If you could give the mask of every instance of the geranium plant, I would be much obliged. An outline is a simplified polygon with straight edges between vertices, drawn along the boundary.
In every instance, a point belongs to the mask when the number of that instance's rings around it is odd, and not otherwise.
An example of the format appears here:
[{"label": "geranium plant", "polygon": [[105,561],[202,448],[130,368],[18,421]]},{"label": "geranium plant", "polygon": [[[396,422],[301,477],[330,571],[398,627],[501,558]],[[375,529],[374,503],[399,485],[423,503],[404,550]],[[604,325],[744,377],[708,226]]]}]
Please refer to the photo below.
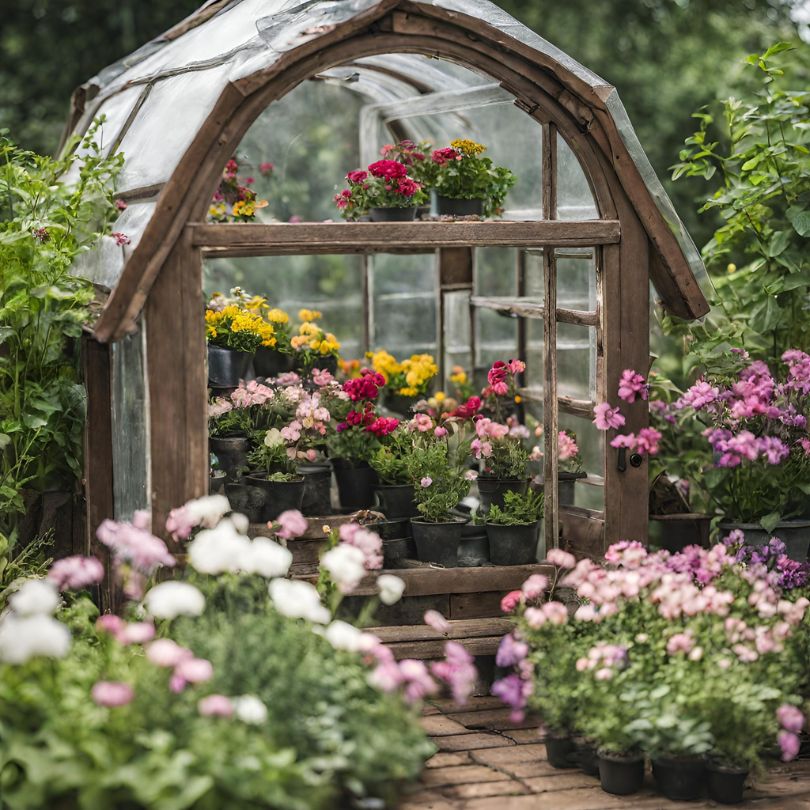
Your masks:
[{"label": "geranium plant", "polygon": [[431,159],[432,145],[425,141],[416,143],[408,139],[404,139],[395,144],[385,144],[380,151],[380,155],[383,160],[397,161],[407,167],[409,176],[422,185],[423,189],[427,191],[431,187],[435,173],[435,165]]},{"label": "geranium plant", "polygon": [[367,170],[357,170],[349,172],[346,176],[348,187],[335,196],[335,203],[344,218],[352,220],[365,215],[373,208],[411,208],[422,204],[427,201],[427,195],[422,186],[408,174],[408,166],[396,160],[382,159],[369,165]]},{"label": "geranium plant", "polygon": [[522,432],[483,416],[475,422],[475,430],[476,438],[472,440],[471,447],[474,458],[480,462],[482,476],[500,479],[525,479],[530,452],[523,442]]},{"label": "geranium plant", "polygon": [[501,214],[506,195],[517,179],[513,172],[507,168],[495,166],[490,158],[483,155],[487,147],[468,139],[457,139],[452,141],[449,147],[433,150],[431,157],[435,167],[434,186],[436,192],[442,196],[454,199],[483,199],[483,211],[485,216]]}]

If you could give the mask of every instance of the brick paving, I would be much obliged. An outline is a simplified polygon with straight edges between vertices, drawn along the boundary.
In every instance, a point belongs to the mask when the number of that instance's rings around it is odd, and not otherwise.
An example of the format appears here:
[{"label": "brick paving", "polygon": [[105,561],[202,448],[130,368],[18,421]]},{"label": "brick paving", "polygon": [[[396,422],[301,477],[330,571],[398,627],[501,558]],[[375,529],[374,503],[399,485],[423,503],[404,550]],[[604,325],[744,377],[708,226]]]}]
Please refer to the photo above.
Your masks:
[{"label": "brick paving", "polygon": [[[544,745],[540,742],[536,719],[529,718],[520,724],[510,723],[508,710],[494,697],[478,697],[462,710],[443,700],[435,701],[426,707],[422,723],[439,750],[428,762],[420,783],[402,798],[399,810],[609,810],[623,808],[638,810],[692,810],[721,806],[709,801],[684,803],[667,800],[655,792],[649,773],[643,791],[631,797],[611,796],[600,789],[598,780],[575,769],[559,771],[548,764]],[[756,810],[810,810],[810,760],[803,759],[786,765],[776,765],[763,777],[747,788],[744,806]]]}]

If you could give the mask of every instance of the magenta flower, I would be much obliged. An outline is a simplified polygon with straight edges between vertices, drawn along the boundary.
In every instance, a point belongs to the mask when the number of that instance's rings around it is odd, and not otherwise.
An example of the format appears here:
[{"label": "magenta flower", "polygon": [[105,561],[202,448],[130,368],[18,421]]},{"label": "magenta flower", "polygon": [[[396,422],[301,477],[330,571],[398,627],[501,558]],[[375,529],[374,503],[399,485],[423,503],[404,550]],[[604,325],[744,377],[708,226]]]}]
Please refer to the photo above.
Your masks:
[{"label": "magenta flower", "polygon": [[799,737],[795,734],[785,730],[781,730],[776,737],[781,750],[781,757],[783,761],[787,762],[795,759],[799,752],[800,746],[800,742]]},{"label": "magenta flower", "polygon": [[513,590],[507,594],[501,599],[500,606],[502,613],[513,613],[517,607],[521,603],[523,596],[522,591],[518,590]]},{"label": "magenta flower", "polygon": [[661,433],[657,430],[653,428],[642,428],[639,432],[637,439],[637,444],[636,448],[639,453],[643,455],[656,455],[659,451],[659,443],[662,437]]},{"label": "magenta flower", "polygon": [[626,369],[622,373],[619,383],[618,390],[618,396],[625,401],[629,403],[634,403],[637,397],[646,400],[648,396],[648,387],[645,378],[640,374],[630,369]]},{"label": "magenta flower", "polygon": [[87,557],[76,555],[57,560],[51,567],[46,578],[60,590],[79,590],[100,582],[104,576],[104,565],[96,558],[91,556]]},{"label": "magenta flower", "polygon": [[625,448],[632,451],[637,447],[637,438],[633,432],[629,434],[620,434],[614,437],[610,442],[610,446],[614,448]]},{"label": "magenta flower", "polygon": [[776,711],[777,719],[783,729],[794,734],[800,733],[804,729],[805,718],[801,711],[796,707],[790,704],[782,704]]},{"label": "magenta flower", "polygon": [[134,689],[128,684],[120,682],[106,681],[99,681],[92,687],[91,694],[93,700],[97,705],[110,708],[125,706],[132,702],[134,698]]},{"label": "magenta flower", "polygon": [[131,244],[131,239],[125,234],[121,232],[112,232],[111,235],[117,245],[122,247]]},{"label": "magenta flower", "polygon": [[683,395],[675,404],[675,409],[681,409],[688,406],[698,410],[714,402],[718,399],[720,393],[718,388],[701,379],[697,381],[694,385],[685,391]]},{"label": "magenta flower", "polygon": [[619,412],[618,408],[612,408],[607,402],[597,404],[594,408],[594,417],[593,424],[600,430],[618,429],[625,424],[625,417]]},{"label": "magenta flower", "polygon": [[517,674],[512,674],[492,683],[491,693],[513,709],[510,718],[513,722],[521,722],[524,718],[528,695],[531,693],[531,681],[523,681]]},{"label": "magenta flower", "polygon": [[459,706],[464,705],[474,689],[477,679],[477,673],[473,657],[459,642],[449,641],[445,645],[445,660],[432,663],[430,667],[431,674],[449,686],[454,700]]}]

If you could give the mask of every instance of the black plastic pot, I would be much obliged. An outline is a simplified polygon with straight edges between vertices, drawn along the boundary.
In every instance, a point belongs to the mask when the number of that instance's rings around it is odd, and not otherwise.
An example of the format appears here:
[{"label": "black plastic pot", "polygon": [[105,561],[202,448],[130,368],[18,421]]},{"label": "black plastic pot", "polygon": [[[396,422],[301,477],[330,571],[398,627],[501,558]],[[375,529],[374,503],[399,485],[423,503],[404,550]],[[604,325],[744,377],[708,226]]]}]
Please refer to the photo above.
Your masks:
[{"label": "black plastic pot", "polygon": [[576,747],[576,755],[580,770],[587,775],[599,778],[600,774],[599,769],[599,763],[596,748],[593,744],[585,740],[575,739]]},{"label": "black plastic pot", "polygon": [[409,518],[418,515],[415,502],[413,486],[409,484],[401,485],[386,485],[378,484],[375,489],[380,509],[390,521],[402,518]]},{"label": "black plastic pot", "polygon": [[675,801],[693,801],[699,799],[703,793],[705,785],[706,769],[705,761],[701,758],[694,757],[676,758],[661,757],[653,760],[652,765],[653,774],[659,790],[665,797]]},{"label": "black plastic pot", "polygon": [[436,193],[436,211],[439,216],[483,216],[484,199],[457,199],[445,197]]},{"label": "black plastic pot", "polygon": [[411,414],[411,407],[416,400],[412,397],[405,396],[398,394],[386,394],[384,401],[385,408],[392,413],[404,417],[409,417]]},{"label": "black plastic pot", "polygon": [[338,490],[341,509],[349,512],[373,507],[375,499],[375,488],[378,479],[375,471],[365,462],[355,463],[345,459],[332,459],[333,468]]},{"label": "black plastic pot", "polygon": [[458,554],[464,522],[458,521],[435,523],[412,519],[411,524],[418,557],[421,561],[434,563],[448,568],[457,567],[459,563]]},{"label": "black plastic pot", "polygon": [[416,218],[417,206],[411,207],[373,207],[369,210],[371,222],[399,222],[412,221]]},{"label": "black plastic pot", "polygon": [[544,739],[548,761],[551,766],[558,769],[569,769],[577,766],[577,762],[576,745],[573,738],[569,735],[560,735],[548,734]]},{"label": "black plastic pot", "polygon": [[247,469],[247,456],[249,449],[249,440],[245,437],[209,437],[209,451],[216,455],[220,469],[226,473],[226,483],[235,483]]},{"label": "black plastic pot", "polygon": [[479,567],[489,563],[489,541],[485,526],[468,524],[463,527],[461,541],[459,546],[458,559],[459,567]]},{"label": "black plastic pot", "polygon": [[261,523],[266,497],[264,490],[258,487],[250,485],[243,479],[238,482],[230,482],[225,484],[225,493],[234,512],[244,514],[248,519],[250,523]]},{"label": "black plastic pot", "polygon": [[629,795],[637,792],[641,789],[644,779],[644,757],[629,755],[624,756],[598,751],[598,768],[601,787],[606,792],[617,795]]},{"label": "black plastic pot", "polygon": [[804,518],[798,518],[790,520],[781,521],[770,531],[765,530],[757,523],[739,523],[725,522],[718,525],[722,533],[726,534],[735,529],[741,530],[744,534],[744,541],[747,545],[756,546],[763,546],[767,544],[771,537],[777,537],[785,543],[787,556],[796,561],[803,562],[807,560],[810,543],[810,519]]},{"label": "black plastic pot", "polygon": [[299,474],[304,476],[304,493],[301,508],[302,514],[308,517],[325,516],[332,514],[331,503],[331,467],[329,463],[317,464],[299,464],[296,469]]},{"label": "black plastic pot", "polygon": [[261,513],[260,522],[268,522],[275,519],[283,512],[289,510],[300,510],[303,501],[305,484],[304,477],[300,476],[297,480],[283,481],[272,481],[258,473],[253,473],[245,477],[247,483],[261,490],[264,494],[264,501]]},{"label": "black plastic pot", "polygon": [[688,545],[696,545],[709,548],[709,541],[711,516],[694,513],[685,513],[683,514],[659,515],[650,515],[650,525],[651,535],[658,534],[658,546],[672,553],[680,552]]},{"label": "black plastic pot", "polygon": [[496,565],[523,565],[537,562],[537,546],[539,534],[540,520],[534,523],[523,525],[502,525],[487,523],[486,527],[489,540],[489,557],[491,562]]},{"label": "black plastic pot", "polygon": [[224,491],[227,475],[224,470],[211,470],[209,477],[209,494],[224,494]]},{"label": "black plastic pot", "polygon": [[483,512],[488,512],[492,505],[498,505],[501,509],[504,505],[504,494],[511,491],[523,494],[527,491],[528,479],[501,479],[484,476],[478,476],[477,484]]},{"label": "black plastic pot", "polygon": [[294,358],[292,355],[283,353],[273,348],[261,346],[257,350],[253,359],[254,370],[257,376],[268,378],[273,378],[283,373],[292,371],[294,366]]},{"label": "black plastic pot", "polygon": [[749,770],[710,762],[707,766],[707,786],[710,799],[722,804],[738,804],[742,802],[745,785]]},{"label": "black plastic pot", "polygon": [[251,353],[238,351],[208,344],[208,376],[209,386],[215,388],[235,388],[246,377],[253,356]]}]

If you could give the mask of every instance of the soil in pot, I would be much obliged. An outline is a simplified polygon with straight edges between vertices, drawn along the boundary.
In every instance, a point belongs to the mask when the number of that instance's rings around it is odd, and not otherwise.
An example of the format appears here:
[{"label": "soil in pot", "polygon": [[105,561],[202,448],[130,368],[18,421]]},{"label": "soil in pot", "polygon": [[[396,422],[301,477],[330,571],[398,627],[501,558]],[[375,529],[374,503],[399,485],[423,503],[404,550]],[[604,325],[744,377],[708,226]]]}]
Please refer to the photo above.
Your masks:
[{"label": "soil in pot", "polygon": [[378,481],[376,473],[367,462],[354,462],[344,459],[337,458],[332,460],[333,468],[338,490],[341,509],[348,512],[371,508],[375,501],[375,488]]},{"label": "soil in pot", "polygon": [[409,484],[401,485],[386,485],[378,484],[375,489],[380,509],[389,520],[414,517],[418,514],[415,503],[413,486]]},{"label": "soil in pot", "polygon": [[748,769],[738,768],[710,762],[707,766],[707,786],[710,799],[722,804],[738,804],[742,802],[746,779],[749,773]]},{"label": "soil in pot", "polygon": [[260,523],[274,520],[283,512],[289,510],[300,510],[303,501],[305,484],[304,476],[300,476],[296,479],[287,481],[271,481],[262,473],[252,473],[244,478],[247,483],[261,490],[264,494],[264,501],[261,513]]},{"label": "soil in pot", "polygon": [[235,388],[247,375],[253,355],[251,353],[238,351],[208,344],[208,374],[209,386],[217,388]]},{"label": "soil in pot", "polygon": [[565,769],[574,768],[578,765],[576,746],[573,738],[569,735],[560,735],[548,734],[544,740],[548,761],[551,766],[558,769]]},{"label": "soil in pot", "polygon": [[405,222],[415,220],[417,208],[413,207],[392,207],[388,208],[374,207],[370,209],[370,218],[372,222]]},{"label": "soil in pot", "polygon": [[496,565],[523,565],[537,562],[537,547],[540,524],[540,520],[534,523],[523,525],[502,525],[487,523],[486,527],[489,540],[489,557],[491,562]]},{"label": "soil in pot", "polygon": [[599,750],[598,755],[598,767],[601,787],[606,792],[617,795],[629,795],[637,792],[641,789],[644,779],[644,757],[636,755],[619,755]]},{"label": "soil in pot", "polygon": [[411,526],[419,560],[441,565],[447,568],[459,566],[458,556],[464,522],[457,521],[434,523],[421,520],[411,519]]},{"label": "soil in pot", "polygon": [[510,491],[523,494],[527,491],[528,479],[501,479],[484,476],[478,476],[477,483],[482,512],[488,512],[492,505],[496,505],[503,509],[504,503],[504,495]]},{"label": "soil in pot", "polygon": [[216,455],[220,469],[226,473],[226,483],[235,483],[247,469],[247,456],[249,449],[249,442],[247,438],[242,436],[234,437],[209,437],[209,451]]},{"label": "soil in pot", "polygon": [[266,498],[265,493],[261,488],[253,486],[242,479],[238,482],[229,482],[225,484],[225,493],[228,498],[233,511],[245,515],[251,523],[262,523],[262,516]]},{"label": "soil in pot", "polygon": [[746,544],[753,546],[762,546],[767,544],[771,537],[777,537],[785,543],[787,556],[794,560],[801,562],[806,561],[810,544],[810,519],[797,519],[779,522],[770,533],[766,531],[758,524],[752,523],[740,523],[724,522],[718,526],[724,535],[735,529],[741,530],[744,534]]},{"label": "soil in pot", "polygon": [[257,349],[253,359],[254,370],[257,376],[268,378],[273,378],[283,373],[292,371],[294,366],[294,359],[293,355],[283,353],[273,348],[262,346]]},{"label": "soil in pot", "polygon": [[326,516],[332,514],[331,503],[331,467],[329,463],[322,464],[306,464],[298,465],[295,471],[304,476],[304,494],[301,507],[302,514],[307,517],[320,516]]},{"label": "soil in pot", "polygon": [[587,775],[599,778],[599,765],[596,747],[589,741],[582,739],[576,739],[576,754],[580,770]]},{"label": "soil in pot", "polygon": [[484,199],[453,199],[436,193],[436,207],[437,215],[442,216],[483,216]]},{"label": "soil in pot", "polygon": [[659,790],[665,797],[675,801],[693,801],[699,799],[703,793],[705,785],[706,770],[705,761],[701,758],[694,757],[678,758],[661,757],[653,760],[652,765],[653,774]]}]

